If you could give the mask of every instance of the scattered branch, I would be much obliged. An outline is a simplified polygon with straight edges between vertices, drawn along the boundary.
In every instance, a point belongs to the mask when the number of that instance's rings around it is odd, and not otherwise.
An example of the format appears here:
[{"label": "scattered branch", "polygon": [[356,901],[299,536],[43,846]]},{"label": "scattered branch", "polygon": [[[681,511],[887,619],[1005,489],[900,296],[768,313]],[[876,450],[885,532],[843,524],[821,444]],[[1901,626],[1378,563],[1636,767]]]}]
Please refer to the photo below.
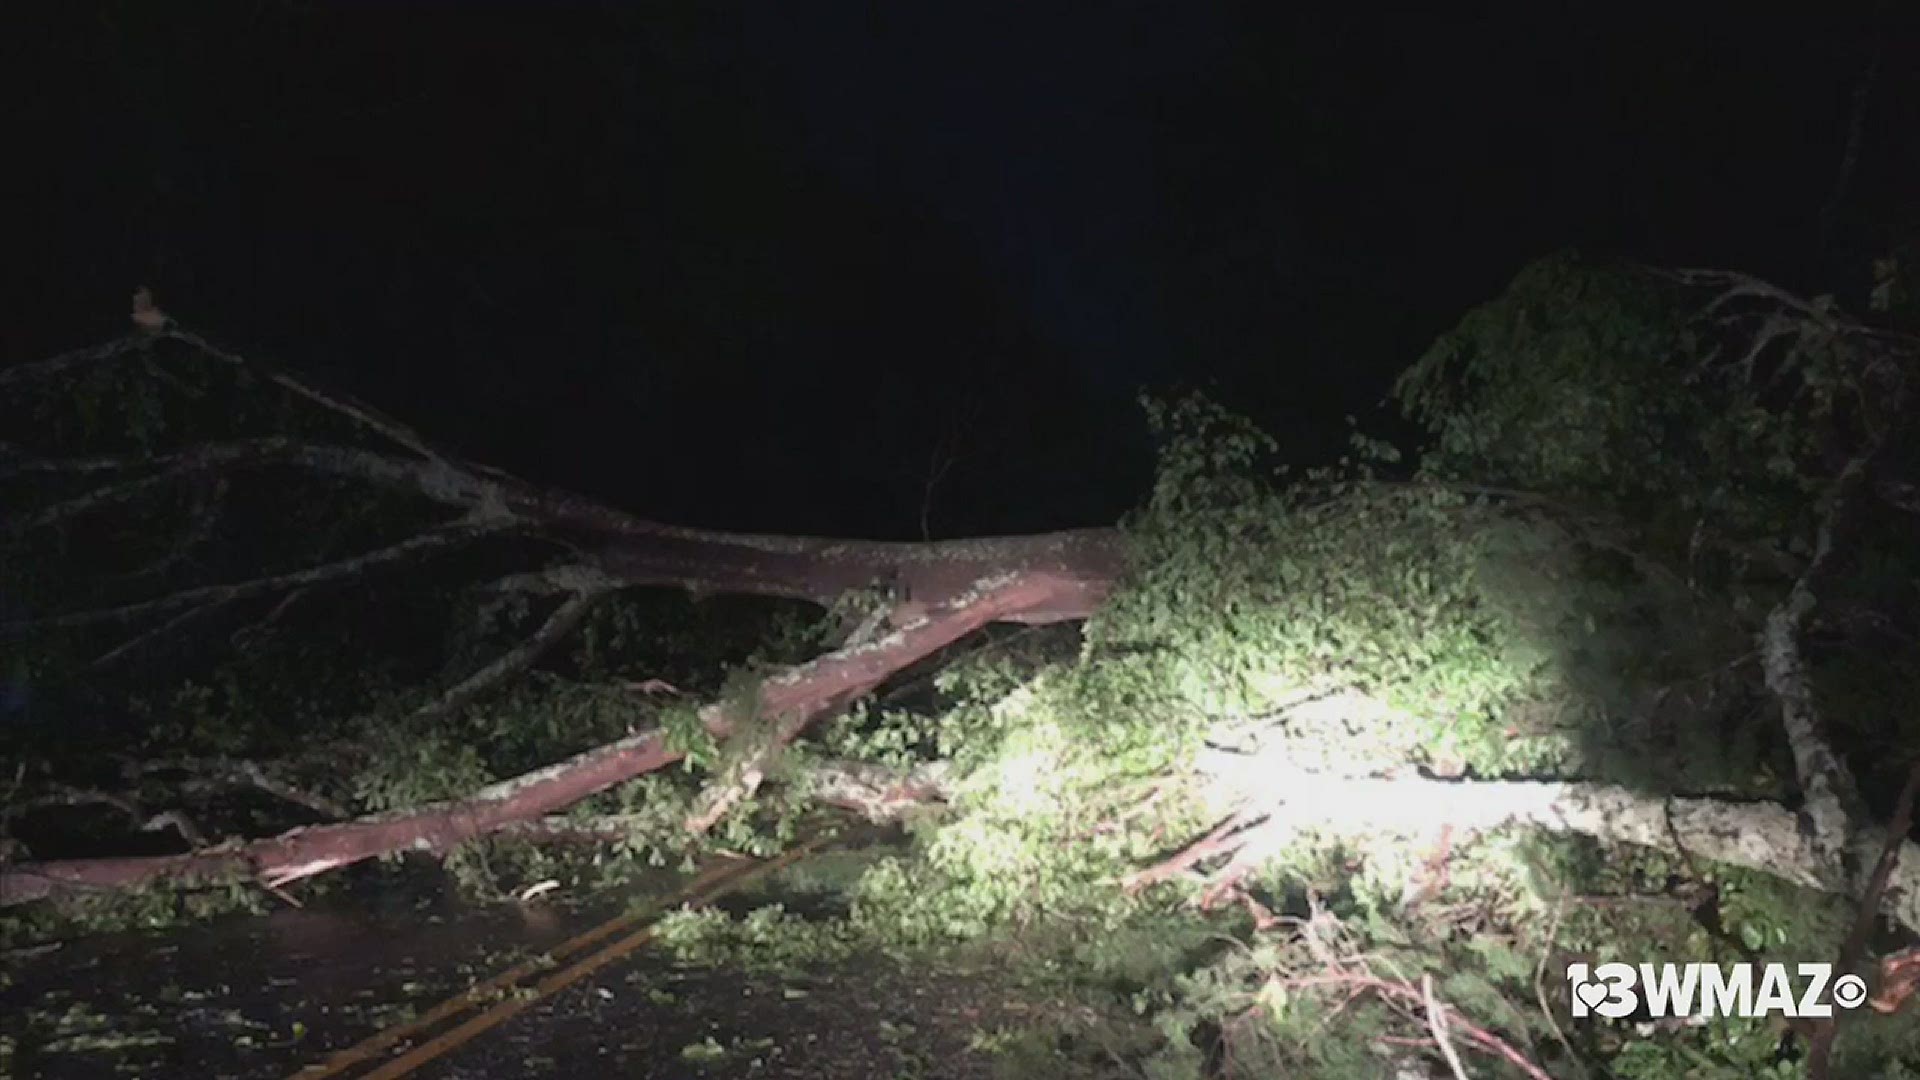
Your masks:
[{"label": "scattered branch", "polygon": [[135,333],[99,345],[73,350],[45,360],[11,366],[0,370],[0,389],[37,380],[45,380],[60,377],[75,369],[111,361],[130,352],[146,348],[152,340],[149,334]]},{"label": "scattered branch", "polygon": [[228,490],[226,479],[222,477],[195,486],[189,521],[175,538],[168,551],[146,565],[104,580],[103,584],[124,588],[135,587],[158,581],[184,565],[215,536]]},{"label": "scattered branch", "polygon": [[1783,602],[1767,618],[1761,646],[1766,684],[1780,702],[1782,723],[1785,728],[1815,841],[1827,847],[1835,857],[1853,858],[1849,836],[1852,823],[1862,819],[1865,811],[1850,771],[1828,745],[1815,709],[1811,677],[1800,649],[1799,639],[1816,605],[1814,586],[1824,575],[1834,556],[1836,531],[1855,491],[1864,483],[1868,461],[1864,455],[1849,462],[1830,497],[1830,507],[1819,528],[1814,556]]},{"label": "scattered branch", "polygon": [[120,811],[136,828],[145,821],[145,813],[135,801],[125,796],[101,790],[60,786],[47,793],[23,799],[11,800],[0,808],[0,823],[39,810],[51,807],[74,807],[94,805],[104,805]]},{"label": "scattered branch", "polygon": [[155,814],[141,825],[141,832],[156,832],[171,828],[192,848],[197,850],[210,846],[205,834],[184,811],[176,808]]},{"label": "scattered branch", "polygon": [[874,824],[897,820],[910,810],[947,801],[951,796],[951,780],[945,762],[926,763],[902,770],[861,762],[829,762],[811,763],[806,774],[806,792],[819,802],[858,813]]},{"label": "scattered branch", "polygon": [[259,763],[245,759],[209,758],[180,758],[124,763],[122,773],[131,779],[167,772],[185,772],[191,776],[182,789],[191,793],[203,793],[214,790],[252,789],[306,809],[332,820],[342,820],[353,816],[347,807],[329,798],[289,784],[273,776]]},{"label": "scattered branch", "polygon": [[[983,581],[945,603],[927,609],[917,619],[874,641],[857,642],[772,678],[761,686],[754,715],[772,720],[772,728],[748,756],[735,764],[736,772],[726,781],[709,784],[686,827],[697,834],[709,830],[743,799],[748,798],[768,771],[774,757],[826,710],[841,707],[872,690],[894,672],[980,628],[1032,604],[1041,603],[1054,584],[1044,576],[1006,574]],[[834,699],[811,711],[791,709],[784,704],[794,688],[813,685],[840,686]],[[720,705],[709,705],[702,715],[710,729],[729,724]]]},{"label": "scattered branch", "polygon": [[1280,980],[1288,989],[1301,989],[1331,987],[1360,990],[1412,1006],[1434,1009],[1446,1015],[1443,1024],[1464,1035],[1478,1048],[1506,1061],[1532,1080],[1551,1080],[1548,1074],[1530,1061],[1508,1042],[1484,1028],[1469,1021],[1457,1011],[1436,1002],[1429,1006],[1429,996],[1411,985],[1357,972],[1332,972]]},{"label": "scattered branch", "polygon": [[1135,892],[1178,876],[1213,858],[1237,853],[1252,837],[1251,829],[1263,823],[1268,815],[1257,807],[1245,806],[1230,815],[1207,834],[1160,863],[1132,874],[1122,883],[1127,892]]},{"label": "scattered branch", "polygon": [[[1348,778],[1283,769],[1262,772],[1264,794],[1248,793],[1236,821],[1259,820],[1206,855],[1233,852],[1230,862],[1210,875],[1209,902],[1223,898],[1222,884],[1266,861],[1303,829],[1346,836],[1383,832],[1419,836],[1446,825],[1459,832],[1518,826],[1574,834],[1677,854],[1683,849],[1699,857],[1762,872],[1801,886],[1844,895],[1859,895],[1852,877],[1806,833],[1797,815],[1779,804],[1707,798],[1661,798],[1617,785],[1587,782],[1507,781],[1452,781],[1410,777],[1390,779]],[[1877,846],[1898,838],[1901,857],[1880,905],[1884,912],[1909,929],[1920,929],[1920,847],[1884,829],[1863,829]],[[1163,880],[1200,863],[1189,851],[1136,876],[1148,882]]]},{"label": "scattered branch", "polygon": [[1844,317],[1828,302],[1806,299],[1761,279],[1740,272],[1698,268],[1671,270],[1650,268],[1652,273],[1687,286],[1715,289],[1720,293],[1702,309],[1702,316],[1712,317],[1743,301],[1756,301],[1794,313],[1820,329],[1854,339],[1914,344],[1920,341],[1911,335],[1860,323]]},{"label": "scattered branch", "polygon": [[[912,810],[942,803],[951,796],[951,780],[942,763],[926,763],[904,771],[864,762],[846,761],[811,762],[804,778],[806,795],[819,803],[854,812],[876,825],[896,821]],[[645,814],[609,814],[590,817],[550,816],[504,826],[502,834],[526,839],[602,843],[616,843],[653,824],[655,819]]]},{"label": "scattered branch", "polygon": [[1542,952],[1534,974],[1533,987],[1537,1004],[1550,1032],[1582,1078],[1590,1075],[1585,1062],[1576,1051],[1557,1020],[1547,996],[1545,978],[1548,965],[1552,957],[1566,905],[1564,898],[1554,906],[1553,915],[1548,927]]},{"label": "scattered branch", "polygon": [[111,667],[156,642],[174,635],[185,628],[219,610],[225,602],[216,600],[196,604],[168,619],[127,639],[96,657],[88,665],[91,670],[98,672]]},{"label": "scattered branch", "polygon": [[194,348],[207,357],[257,373],[269,381],[326,410],[340,416],[430,461],[444,460],[443,454],[410,427],[345,394],[322,390],[309,378],[296,376],[217,348],[204,338],[181,328],[170,320],[156,336],[175,340]]},{"label": "scattered branch", "polygon": [[1421,989],[1429,1029],[1436,1044],[1457,1080],[1468,1080],[1468,1075],[1451,1040],[1445,1010],[1438,1002],[1434,993],[1431,973],[1423,973]]},{"label": "scattered branch", "polygon": [[1875,1011],[1885,1015],[1896,1013],[1920,988],[1920,947],[1911,947],[1882,958],[1875,991],[1868,1003]]},{"label": "scattered branch", "polygon": [[611,594],[606,590],[576,592],[561,603],[531,636],[443,693],[433,701],[416,711],[415,720],[439,719],[458,711],[505,682],[527,670],[574,630],[593,608]]},{"label": "scattered branch", "polygon": [[516,529],[514,521],[477,519],[469,517],[434,529],[397,543],[362,554],[285,573],[242,581],[183,590],[150,600],[0,625],[0,634],[10,635],[36,629],[79,626],[124,620],[184,607],[249,599],[301,587],[350,580],[371,571],[405,562],[425,554],[446,550],[474,539]]}]

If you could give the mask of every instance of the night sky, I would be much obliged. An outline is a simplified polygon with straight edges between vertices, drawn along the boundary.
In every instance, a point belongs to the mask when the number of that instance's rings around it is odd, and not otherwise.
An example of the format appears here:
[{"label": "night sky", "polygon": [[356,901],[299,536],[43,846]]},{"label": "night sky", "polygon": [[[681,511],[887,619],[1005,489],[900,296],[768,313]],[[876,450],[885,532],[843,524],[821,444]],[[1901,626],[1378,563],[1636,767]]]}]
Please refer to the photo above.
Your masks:
[{"label": "night sky", "polygon": [[[1920,4],[1818,3],[1792,19],[1733,4],[1322,5],[885,3],[649,4],[136,3],[9,6],[15,80],[10,310],[1,362],[28,359],[121,333],[130,292],[144,282],[182,323],[228,345],[315,371],[480,459],[665,520],[772,531],[918,536],[925,475],[942,446],[961,455],[933,498],[934,536],[1110,523],[1142,495],[1150,451],[1134,397],[1141,388],[1205,387],[1272,426],[1291,455],[1309,461],[1337,454],[1347,412],[1371,419],[1392,375],[1529,260],[1565,246],[1665,262],[1735,266],[1808,289],[1858,291],[1870,257],[1920,226]],[[1856,160],[1828,231],[1820,223],[1837,187],[1856,90],[1878,48]]]}]

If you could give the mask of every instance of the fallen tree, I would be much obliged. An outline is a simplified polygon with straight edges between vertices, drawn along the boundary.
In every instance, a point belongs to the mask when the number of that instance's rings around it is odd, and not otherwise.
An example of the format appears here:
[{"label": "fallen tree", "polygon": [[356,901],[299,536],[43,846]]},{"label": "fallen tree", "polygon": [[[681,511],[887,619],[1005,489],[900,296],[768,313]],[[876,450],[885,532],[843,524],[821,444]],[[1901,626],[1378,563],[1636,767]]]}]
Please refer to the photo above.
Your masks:
[{"label": "fallen tree", "polygon": [[[167,591],[157,596],[37,616],[0,626],[13,639],[58,629],[143,626],[95,657],[103,667],[223,606],[335,586],[408,565],[492,534],[532,535],[562,549],[566,558],[499,578],[490,587],[495,594],[562,598],[538,630],[421,706],[420,715],[449,714],[522,674],[572,631],[592,606],[624,589],[665,586],[703,593],[781,597],[828,606],[869,590],[874,598],[844,647],[764,681],[747,717],[734,717],[723,703],[701,709],[701,723],[720,740],[744,723],[772,722],[776,747],[794,739],[815,719],[870,691],[896,672],[989,622],[1045,623],[1085,617],[1099,605],[1120,572],[1121,541],[1110,529],[918,544],[739,534],[682,528],[644,521],[577,495],[543,488],[460,458],[363,403],[286,372],[262,368],[148,313],[143,329],[108,345],[0,372],[0,389],[127,361],[155,363],[154,350],[173,345],[260,377],[334,416],[381,448],[274,437],[201,445],[177,452],[56,458],[16,457],[0,465],[6,479],[81,478],[85,489],[8,523],[18,533],[56,529],[111,510],[165,487],[279,467],[401,492],[438,506],[452,516],[378,548],[282,572]],[[274,887],[362,859],[405,850],[443,851],[510,824],[529,821],[684,757],[656,730],[634,735],[447,803],[308,828],[263,840],[230,842],[175,856],[0,866],[0,905],[76,890],[124,887],[167,877],[190,881],[246,875]]]},{"label": "fallen tree", "polygon": [[[1169,1022],[1217,1033],[1230,1067],[1295,1073],[1321,1020],[1286,1001],[1322,997],[1335,1014],[1373,1010],[1397,1035],[1370,1048],[1386,1061],[1482,1052],[1532,1076],[1617,1049],[1559,1029],[1546,990],[1563,906],[1583,900],[1661,904],[1681,957],[1756,959],[1751,940],[1828,948],[1824,929],[1793,937],[1750,898],[1765,890],[1777,909],[1841,908],[1852,920],[1837,966],[1864,971],[1878,952],[1875,1011],[1900,1010],[1920,968],[1898,934],[1920,932],[1920,854],[1910,837],[1919,766],[1894,797],[1882,748],[1906,745],[1883,713],[1855,715],[1835,695],[1832,658],[1910,634],[1912,611],[1868,583],[1911,571],[1901,533],[1875,516],[1912,513],[1914,449],[1902,418],[1917,344],[1739,275],[1654,276],[1699,301],[1680,333],[1665,323],[1673,297],[1637,284],[1580,312],[1596,287],[1586,268],[1551,261],[1521,277],[1515,306],[1475,313],[1410,374],[1401,394],[1437,438],[1425,468],[1387,480],[1365,467],[1275,479],[1260,465],[1262,435],[1206,403],[1181,403],[1151,499],[1124,528],[919,544],[739,534],[661,524],[467,460],[347,395],[218,349],[145,306],[129,338],[0,374],[0,389],[58,417],[67,384],[96,380],[79,413],[154,383],[227,419],[210,370],[299,406],[264,428],[235,421],[208,438],[128,408],[125,433],[87,440],[56,424],[0,451],[8,553],[71,552],[108,568],[39,587],[25,553],[1,569],[25,585],[0,614],[5,641],[71,655],[66,677],[103,683],[144,665],[178,681],[172,660],[192,647],[348,635],[396,618],[397,601],[463,582],[450,607],[508,611],[365,718],[308,732],[312,711],[260,715],[289,757],[172,727],[116,754],[117,775],[0,776],[0,824],[93,812],[182,843],[165,853],[0,860],[0,904],[106,896],[137,885],[253,884],[271,890],[383,855],[430,852],[459,880],[470,856],[528,868],[565,843],[613,846],[614,864],[739,843],[764,851],[794,806],[835,805],[878,822],[939,803],[939,828],[916,832],[911,868],[884,858],[852,886],[859,930],[895,944],[967,938],[1050,919],[1098,942],[1143,911],[1156,934],[1182,905],[1252,914],[1250,945],[1159,991],[1163,1008],[1203,990],[1214,996]],[[651,670],[661,638],[628,639],[623,666],[591,665],[638,596],[751,596],[829,613],[777,660],[749,660],[719,687],[690,668]],[[1624,876],[1569,872],[1550,901],[1514,882],[1501,846],[1590,837]],[[281,809],[270,829],[205,828],[166,785],[204,805],[237,792]],[[307,498],[384,503],[308,547],[296,543],[333,509],[271,525]],[[1692,770],[1676,733],[1767,744],[1724,770]],[[385,784],[381,758],[412,756],[416,740],[452,763],[429,784]],[[575,692],[616,700],[617,722],[553,726],[558,701]],[[1817,1073],[1832,1050],[1832,1025],[1799,1024]],[[790,926],[776,911],[753,926],[804,941],[850,931]],[[1585,924],[1574,957],[1622,938],[1613,923]],[[222,547],[222,536],[265,520],[274,542]],[[1006,664],[975,659],[1024,640],[1050,644]],[[413,646],[412,630],[358,644],[375,653]],[[650,625],[693,616],[690,606],[646,610]],[[1520,1018],[1512,991],[1529,990],[1540,1012]],[[1730,1044],[1711,1053],[1731,1067],[1753,1064]],[[766,610],[742,624],[780,639]],[[546,890],[570,873],[519,874]],[[1313,859],[1340,856],[1331,884]]]},{"label": "fallen tree", "polygon": [[[186,884],[227,879],[258,879],[270,889],[369,858],[402,851],[445,852],[510,825],[530,822],[619,783],[678,762],[686,755],[655,729],[583,753],[567,761],[495,784],[460,801],[297,830],[269,839],[224,844],[174,856],[112,858],[0,867],[0,903],[17,903],[80,890],[129,887],[167,878]],[[877,640],[859,642],[765,681],[754,704],[752,716],[773,721],[770,746],[784,746],[820,715],[872,690],[894,672],[986,624],[1055,601],[1054,582],[1044,575],[1007,575],[935,606]],[[701,723],[716,739],[729,738],[746,720],[718,703],[701,709]]]},{"label": "fallen tree", "polygon": [[[8,524],[16,535],[64,528],[169,488],[276,468],[405,494],[443,511],[431,525],[383,544],[322,562],[27,617],[3,626],[10,638],[57,630],[128,629],[93,661],[105,667],[227,605],[302,595],[408,565],[492,535],[538,537],[561,555],[493,580],[491,593],[559,599],[545,621],[528,637],[440,691],[419,713],[434,716],[463,708],[528,671],[598,603],[624,589],[651,587],[800,599],[828,608],[864,591],[875,598],[840,648],[765,680],[744,717],[735,703],[711,703],[698,712],[704,730],[721,740],[754,723],[769,723],[775,749],[901,671],[990,622],[1047,623],[1085,618],[1100,608],[1125,569],[1123,539],[1112,529],[920,544],[720,533],[647,522],[579,495],[543,488],[460,457],[350,397],[228,353],[148,311],[136,333],[102,347],[0,372],[0,391],[124,362],[161,365],[164,350],[179,349],[259,378],[341,422],[354,439],[257,436],[161,452],[40,457],[13,450],[0,469],[7,480],[55,480],[65,493]],[[1825,502],[1816,551],[1765,626],[1762,655],[1799,768],[1804,807],[1658,799],[1603,784],[1288,775],[1247,800],[1207,838],[1133,879],[1141,886],[1222,858],[1209,898],[1226,897],[1269,841],[1310,820],[1371,827],[1410,819],[1475,828],[1515,823],[1682,851],[1775,873],[1809,886],[1866,897],[1875,851],[1908,851],[1869,820],[1812,707],[1799,642],[1845,518],[1862,501],[1907,489],[1872,475],[1886,431],[1848,461]],[[684,757],[658,730],[640,732],[450,801],[308,827],[267,839],[226,841],[179,855],[20,863],[0,867],[0,904],[169,879],[252,878],[274,887],[364,859],[407,850],[442,851],[509,826],[534,828],[547,814]],[[1709,313],[1745,298],[1766,303],[1743,364],[1795,333],[1868,340],[1872,384],[1895,398],[1904,393],[1904,374],[1875,333],[1745,278],[1697,274],[1685,278],[1722,294]],[[751,758],[725,777],[687,827],[703,830],[758,784],[764,772]],[[1917,926],[1915,859],[1907,857],[1874,903],[1910,927]],[[167,557],[174,560],[208,533],[211,510],[196,514]]]},{"label": "fallen tree", "polygon": [[[1391,780],[1318,776],[1289,770],[1265,778],[1211,835],[1130,881],[1135,888],[1161,880],[1217,857],[1230,856],[1210,882],[1207,905],[1231,894],[1237,880],[1262,862],[1274,844],[1305,824],[1338,824],[1354,829],[1440,827],[1480,829],[1515,823],[1692,855],[1775,874],[1806,886],[1856,897],[1920,933],[1920,850],[1900,827],[1890,833],[1873,822],[1844,758],[1836,752],[1818,709],[1803,640],[1850,523],[1874,497],[1872,478],[1904,415],[1908,374],[1900,357],[1872,353],[1859,375],[1885,396],[1886,423],[1871,427],[1868,442],[1847,460],[1823,495],[1810,558],[1762,624],[1756,648],[1793,758],[1802,803],[1794,812],[1779,804],[1691,799],[1653,799],[1616,786],[1579,783],[1465,783],[1409,778]],[[1787,304],[1798,320],[1768,308],[1743,363],[1750,366],[1759,350],[1790,337],[1868,333],[1749,278],[1695,270],[1679,277],[1721,290],[1709,313],[1746,297]],[[1909,824],[1914,782],[1920,782],[1918,759],[1893,820]],[[1873,878],[1886,852],[1883,880]]]}]

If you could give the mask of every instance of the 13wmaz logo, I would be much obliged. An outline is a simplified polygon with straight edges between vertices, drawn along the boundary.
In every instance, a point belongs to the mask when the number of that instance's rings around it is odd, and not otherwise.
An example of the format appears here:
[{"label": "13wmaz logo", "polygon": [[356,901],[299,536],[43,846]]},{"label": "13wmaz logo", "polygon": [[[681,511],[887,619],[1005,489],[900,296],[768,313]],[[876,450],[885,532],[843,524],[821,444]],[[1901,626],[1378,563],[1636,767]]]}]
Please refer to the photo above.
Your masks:
[{"label": "13wmaz logo", "polygon": [[1617,1020],[1639,1014],[1643,1005],[1651,1017],[1755,1017],[1830,1018],[1834,1003],[1847,1010],[1859,1006],[1867,996],[1865,981],[1851,973],[1833,980],[1829,963],[1800,963],[1791,975],[1787,964],[1630,964],[1611,961],[1590,969],[1584,962],[1567,965],[1572,1015],[1577,1018],[1594,1015]]}]

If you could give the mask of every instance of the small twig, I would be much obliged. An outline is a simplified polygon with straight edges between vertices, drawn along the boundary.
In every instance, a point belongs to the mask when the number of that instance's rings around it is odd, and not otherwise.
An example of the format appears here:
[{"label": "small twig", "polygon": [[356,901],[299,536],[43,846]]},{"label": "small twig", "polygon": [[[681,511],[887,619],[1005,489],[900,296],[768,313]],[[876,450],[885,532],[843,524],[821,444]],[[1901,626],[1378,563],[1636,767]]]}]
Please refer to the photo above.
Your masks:
[{"label": "small twig", "polygon": [[1467,1073],[1450,1038],[1444,1010],[1435,997],[1431,972],[1422,975],[1422,993],[1425,1006],[1428,1027],[1434,1040],[1457,1080],[1469,1080]]},{"label": "small twig", "polygon": [[444,461],[446,456],[408,426],[345,394],[323,391],[307,379],[299,378],[218,348],[201,336],[184,330],[169,321],[168,327],[158,335],[185,343],[209,357],[238,368],[256,371],[269,381],[327,410],[343,417],[430,461]]},{"label": "small twig", "polygon": [[1589,1075],[1586,1063],[1576,1051],[1558,1023],[1545,989],[1545,972],[1552,955],[1561,923],[1566,907],[1564,896],[1556,905],[1547,931],[1546,942],[1536,969],[1534,980],[1535,996],[1550,1032],[1572,1062],[1582,1078]]},{"label": "small twig", "polygon": [[951,797],[951,788],[947,769],[941,763],[929,762],[903,770],[867,763],[844,761],[826,761],[810,765],[805,777],[807,794],[816,801],[856,812],[874,822],[894,820],[913,809],[943,802]]},{"label": "small twig", "polygon": [[130,762],[124,766],[123,773],[130,779],[155,773],[173,771],[195,774],[195,778],[185,786],[188,791],[204,791],[210,788],[251,788],[335,820],[345,820],[353,815],[348,808],[331,799],[288,784],[272,776],[259,763],[245,759],[201,759],[185,758]]},{"label": "small twig", "polygon": [[777,748],[770,748],[766,754],[751,755],[727,775],[717,780],[702,792],[695,810],[684,823],[684,829],[696,835],[703,835],[708,832],[736,807],[755,795],[766,778],[766,767]]},{"label": "small twig", "polygon": [[96,789],[86,789],[61,786],[48,793],[0,806],[0,822],[43,808],[61,806],[75,807],[93,805],[105,805],[123,812],[136,827],[144,821],[144,812],[134,800],[125,796]]},{"label": "small twig", "polygon": [[114,359],[127,352],[144,347],[151,341],[151,335],[137,332],[99,345],[75,350],[44,360],[0,369],[0,388],[14,382],[56,376],[72,368]]},{"label": "small twig", "polygon": [[219,601],[210,601],[189,608],[159,624],[129,638],[89,662],[89,669],[99,671],[110,667],[151,644],[221,609],[224,605]]},{"label": "small twig", "polygon": [[233,633],[228,640],[238,649],[260,640],[270,627],[279,622],[298,602],[309,594],[309,588],[300,588],[289,592],[282,598],[261,618]]},{"label": "small twig", "polygon": [[1246,831],[1266,816],[1266,811],[1244,808],[1230,815],[1206,835],[1160,863],[1129,875],[1125,880],[1124,889],[1133,892],[1169,880],[1210,858],[1238,851],[1250,838]]},{"label": "small twig", "polygon": [[348,579],[373,570],[453,547],[465,541],[518,528],[514,520],[480,519],[470,515],[382,548],[281,574],[185,590],[153,599],[112,607],[91,609],[43,618],[0,624],[0,634],[19,633],[35,629],[80,626],[123,620],[142,615],[210,603],[248,599],[310,585]]},{"label": "small twig", "polygon": [[91,490],[82,495],[52,504],[33,514],[15,520],[8,525],[12,531],[23,533],[59,525],[73,518],[137,500],[141,497],[171,486],[179,477],[169,471]]},{"label": "small twig", "polygon": [[[1422,1000],[1421,992],[1408,984],[1361,974],[1342,973],[1299,977],[1285,980],[1288,987],[1357,986],[1376,992],[1396,1005],[1419,1004]],[[1467,1020],[1455,1010],[1450,1026],[1483,1050],[1503,1058],[1533,1080],[1552,1080],[1552,1078],[1504,1039]]]},{"label": "small twig", "polygon": [[227,478],[217,477],[206,483],[197,485],[189,522],[178,534],[167,552],[145,565],[104,579],[102,583],[123,587],[138,585],[161,580],[167,574],[188,561],[196,551],[212,539],[221,517],[221,509],[229,489]]},{"label": "small twig", "polygon": [[571,633],[599,602],[611,595],[607,590],[577,592],[561,603],[531,636],[443,693],[414,714],[415,720],[436,720],[452,714],[472,703],[492,689],[537,663],[547,652]]}]

